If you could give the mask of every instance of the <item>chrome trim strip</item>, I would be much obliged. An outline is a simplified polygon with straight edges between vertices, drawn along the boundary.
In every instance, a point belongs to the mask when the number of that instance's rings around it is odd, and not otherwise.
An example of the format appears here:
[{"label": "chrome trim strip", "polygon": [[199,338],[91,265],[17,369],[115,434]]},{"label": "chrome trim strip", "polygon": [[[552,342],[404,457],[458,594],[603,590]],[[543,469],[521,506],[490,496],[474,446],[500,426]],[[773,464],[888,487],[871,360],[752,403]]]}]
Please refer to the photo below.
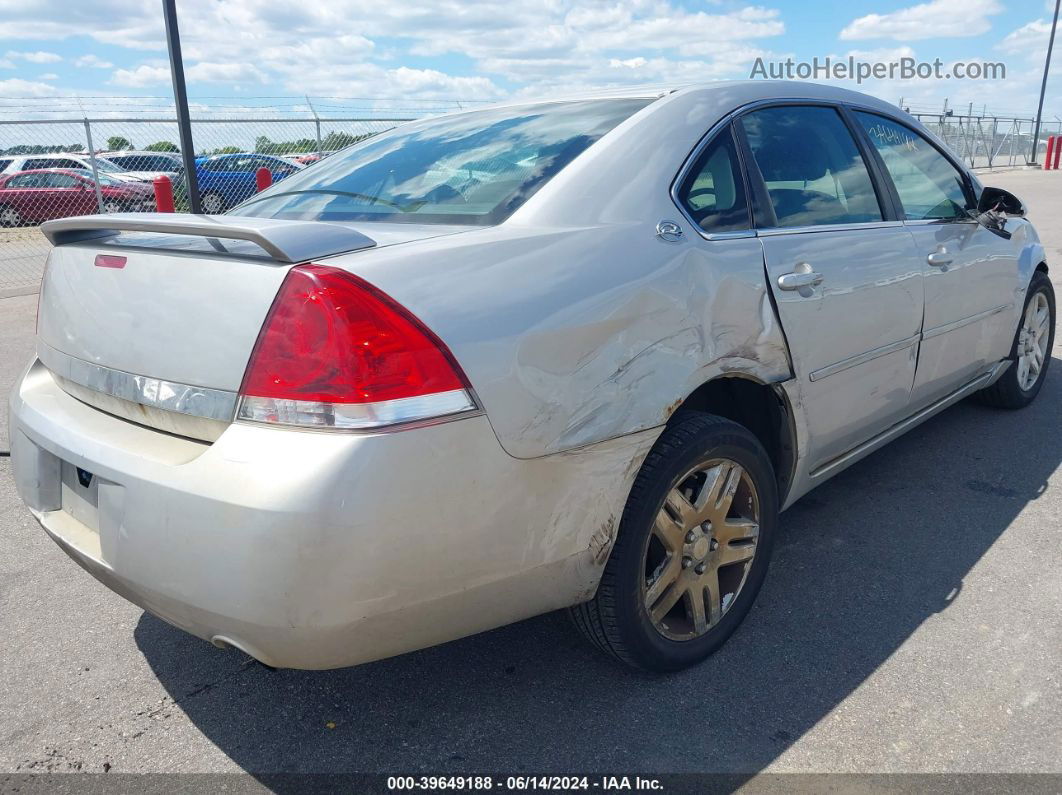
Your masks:
[{"label": "chrome trim strip", "polygon": [[37,347],[38,357],[47,368],[60,377],[90,390],[151,408],[229,423],[234,419],[238,393],[184,384],[135,374],[102,366],[70,356],[38,340]]},{"label": "chrome trim strip", "polygon": [[756,237],[755,231],[750,229],[746,230],[736,230],[724,232],[710,233],[703,232],[699,226],[694,223],[694,226],[700,233],[703,238],[710,241],[715,240],[724,240],[733,239],[752,238]]},{"label": "chrome trim strip", "polygon": [[908,219],[901,222],[904,226],[923,226],[927,225],[962,224],[975,224],[978,222],[973,218],[953,218],[949,219]]},{"label": "chrome trim strip", "polygon": [[851,368],[868,362],[879,357],[903,350],[911,347],[921,339],[921,334],[916,334],[908,338],[876,348],[814,371],[809,374],[809,381],[817,381]]},{"label": "chrome trim strip", "polygon": [[904,223],[900,221],[883,221],[879,221],[839,224],[831,224],[790,227],[774,227],[757,230],[757,236],[768,237],[795,234],[804,234],[818,232],[858,231],[881,228],[901,227]]},{"label": "chrome trim strip", "polygon": [[349,404],[269,398],[254,396],[241,396],[237,413],[237,421],[272,426],[291,427],[307,430],[327,430],[365,432],[396,429],[427,421],[437,421],[480,412],[469,390],[464,388],[418,396],[367,403]]},{"label": "chrome trim strip", "polygon": [[810,473],[808,477],[813,481],[829,477],[873,452],[904,433],[976,391],[991,384],[1013,363],[1009,360],[1004,360],[995,364],[992,369],[952,393],[894,425],[876,436],[826,463]]},{"label": "chrome trim strip", "polygon": [[986,318],[1003,311],[1013,308],[1014,304],[1012,303],[1004,304],[961,319],[953,322],[937,326],[923,332],[922,337],[923,341],[961,328]]}]

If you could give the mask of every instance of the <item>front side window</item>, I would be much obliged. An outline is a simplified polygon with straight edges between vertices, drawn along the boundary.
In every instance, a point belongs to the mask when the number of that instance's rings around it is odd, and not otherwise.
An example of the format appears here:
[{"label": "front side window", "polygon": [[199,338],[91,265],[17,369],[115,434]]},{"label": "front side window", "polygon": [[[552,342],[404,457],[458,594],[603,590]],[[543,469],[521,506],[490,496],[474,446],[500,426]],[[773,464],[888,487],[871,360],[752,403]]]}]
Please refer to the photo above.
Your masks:
[{"label": "front side window", "polygon": [[742,117],[741,122],[757,165],[765,183],[778,226],[783,227],[874,222],[883,218],[870,174],[855,141],[837,110],[820,106],[779,106],[753,111]]},{"label": "front side window", "polygon": [[732,134],[729,128],[708,145],[682,184],[678,192],[680,202],[684,205],[693,220],[705,231],[711,233],[741,230],[750,228],[749,213],[741,171]]},{"label": "front side window", "polygon": [[965,218],[975,206],[967,190],[963,176],[939,151],[920,135],[903,125],[876,114],[856,112],[855,116],[879,154],[897,190],[906,218],[912,220]]},{"label": "front side window", "polygon": [[491,224],[500,222],[595,141],[650,102],[651,98],[608,99],[550,103],[476,111],[412,123],[363,141],[307,169],[298,171],[240,206],[231,214],[306,220],[373,220],[420,223]]}]

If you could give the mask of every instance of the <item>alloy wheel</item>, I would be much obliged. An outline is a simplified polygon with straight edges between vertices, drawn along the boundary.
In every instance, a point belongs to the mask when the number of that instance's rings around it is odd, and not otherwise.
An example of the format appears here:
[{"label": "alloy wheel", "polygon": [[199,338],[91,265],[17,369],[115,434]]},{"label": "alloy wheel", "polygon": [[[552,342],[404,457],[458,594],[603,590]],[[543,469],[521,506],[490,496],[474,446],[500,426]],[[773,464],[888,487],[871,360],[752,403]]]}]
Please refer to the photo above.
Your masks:
[{"label": "alloy wheel", "polygon": [[1017,350],[1017,372],[1018,384],[1022,390],[1028,391],[1036,384],[1048,355],[1047,347],[1050,337],[1051,312],[1047,297],[1043,292],[1037,292],[1029,302],[1020,329]]},{"label": "alloy wheel", "polygon": [[218,194],[208,193],[201,198],[202,210],[204,214],[220,214],[224,208],[222,199]]},{"label": "alloy wheel", "polygon": [[666,638],[678,641],[690,640],[704,635],[716,626],[732,605],[744,585],[756,553],[760,518],[759,498],[754,483],[744,468],[732,460],[715,458],[699,464],[682,477],[668,493],[656,517],[644,551],[645,573],[642,584],[642,597],[646,612],[655,629]]},{"label": "alloy wheel", "polygon": [[11,228],[21,225],[22,221],[20,213],[12,207],[5,207],[0,210],[0,226]]}]

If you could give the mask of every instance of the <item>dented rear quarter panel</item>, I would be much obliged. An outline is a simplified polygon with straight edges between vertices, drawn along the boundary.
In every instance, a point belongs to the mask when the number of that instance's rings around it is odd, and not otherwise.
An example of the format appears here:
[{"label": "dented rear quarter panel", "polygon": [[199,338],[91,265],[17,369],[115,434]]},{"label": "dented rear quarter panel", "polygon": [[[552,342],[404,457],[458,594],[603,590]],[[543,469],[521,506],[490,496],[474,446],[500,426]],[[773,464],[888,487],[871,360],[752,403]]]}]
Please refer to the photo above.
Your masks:
[{"label": "dented rear quarter panel", "polygon": [[[688,92],[659,99],[612,131],[565,169],[502,225],[398,247],[337,257],[328,263],[348,266],[410,308],[447,343],[468,376],[504,449],[518,459],[544,456],[663,425],[675,408],[700,385],[719,376],[736,375],[773,384],[791,378],[790,360],[765,279],[761,242],[756,237],[706,241],[688,224],[670,198],[670,186],[693,149],[714,123],[741,104],[755,100],[746,86],[739,96],[725,87]],[[663,219],[678,221],[684,233],[680,243],[667,242],[656,236],[656,225]],[[371,237],[371,223],[359,226]]]}]

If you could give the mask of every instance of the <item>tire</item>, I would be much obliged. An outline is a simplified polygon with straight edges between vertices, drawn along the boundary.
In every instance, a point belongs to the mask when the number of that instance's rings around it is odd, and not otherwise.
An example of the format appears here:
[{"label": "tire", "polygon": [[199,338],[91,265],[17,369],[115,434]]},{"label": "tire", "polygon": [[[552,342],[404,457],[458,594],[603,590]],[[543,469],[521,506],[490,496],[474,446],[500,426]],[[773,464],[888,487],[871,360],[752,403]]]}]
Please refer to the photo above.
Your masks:
[{"label": "tire", "polygon": [[[572,619],[585,636],[604,652],[629,665],[654,672],[676,671],[700,662],[721,647],[747,615],[766,576],[778,517],[777,487],[771,461],[755,436],[741,425],[713,415],[690,411],[665,430],[649,453],[633,485],[621,519],[619,531],[594,599],[569,609]],[[711,514],[711,520],[698,525],[715,502],[710,499],[702,511],[696,507],[710,494],[730,495],[729,507]],[[736,522],[754,509],[758,532]],[[680,505],[689,522],[675,509],[679,491],[685,491],[690,500]],[[700,626],[697,619],[695,593],[700,594]],[[666,605],[674,599],[677,588],[682,593],[669,611]],[[725,562],[750,553],[752,560]],[[670,538],[670,549],[661,541],[664,535]]]},{"label": "tire", "polygon": [[201,209],[204,214],[220,214],[225,210],[226,204],[223,196],[216,192],[211,191],[204,194],[201,198]]},{"label": "tire", "polygon": [[24,220],[18,210],[13,207],[6,205],[0,205],[0,226],[7,228],[14,228],[24,225]]},{"label": "tire", "polygon": [[[973,396],[980,402],[989,406],[1008,409],[1019,409],[1028,406],[1035,398],[1042,387],[1051,359],[1055,329],[1055,297],[1052,284],[1046,273],[1038,270],[1033,274],[1010,353],[1011,365],[994,384],[978,392]],[[1035,303],[1047,309],[1047,327],[1040,338],[1030,335],[1026,330],[1029,323],[1030,307]],[[1023,375],[1036,356],[1032,346],[1036,346],[1040,351],[1040,365],[1034,375],[1031,381]],[[1046,336],[1046,346],[1043,345],[1042,336]]]}]

